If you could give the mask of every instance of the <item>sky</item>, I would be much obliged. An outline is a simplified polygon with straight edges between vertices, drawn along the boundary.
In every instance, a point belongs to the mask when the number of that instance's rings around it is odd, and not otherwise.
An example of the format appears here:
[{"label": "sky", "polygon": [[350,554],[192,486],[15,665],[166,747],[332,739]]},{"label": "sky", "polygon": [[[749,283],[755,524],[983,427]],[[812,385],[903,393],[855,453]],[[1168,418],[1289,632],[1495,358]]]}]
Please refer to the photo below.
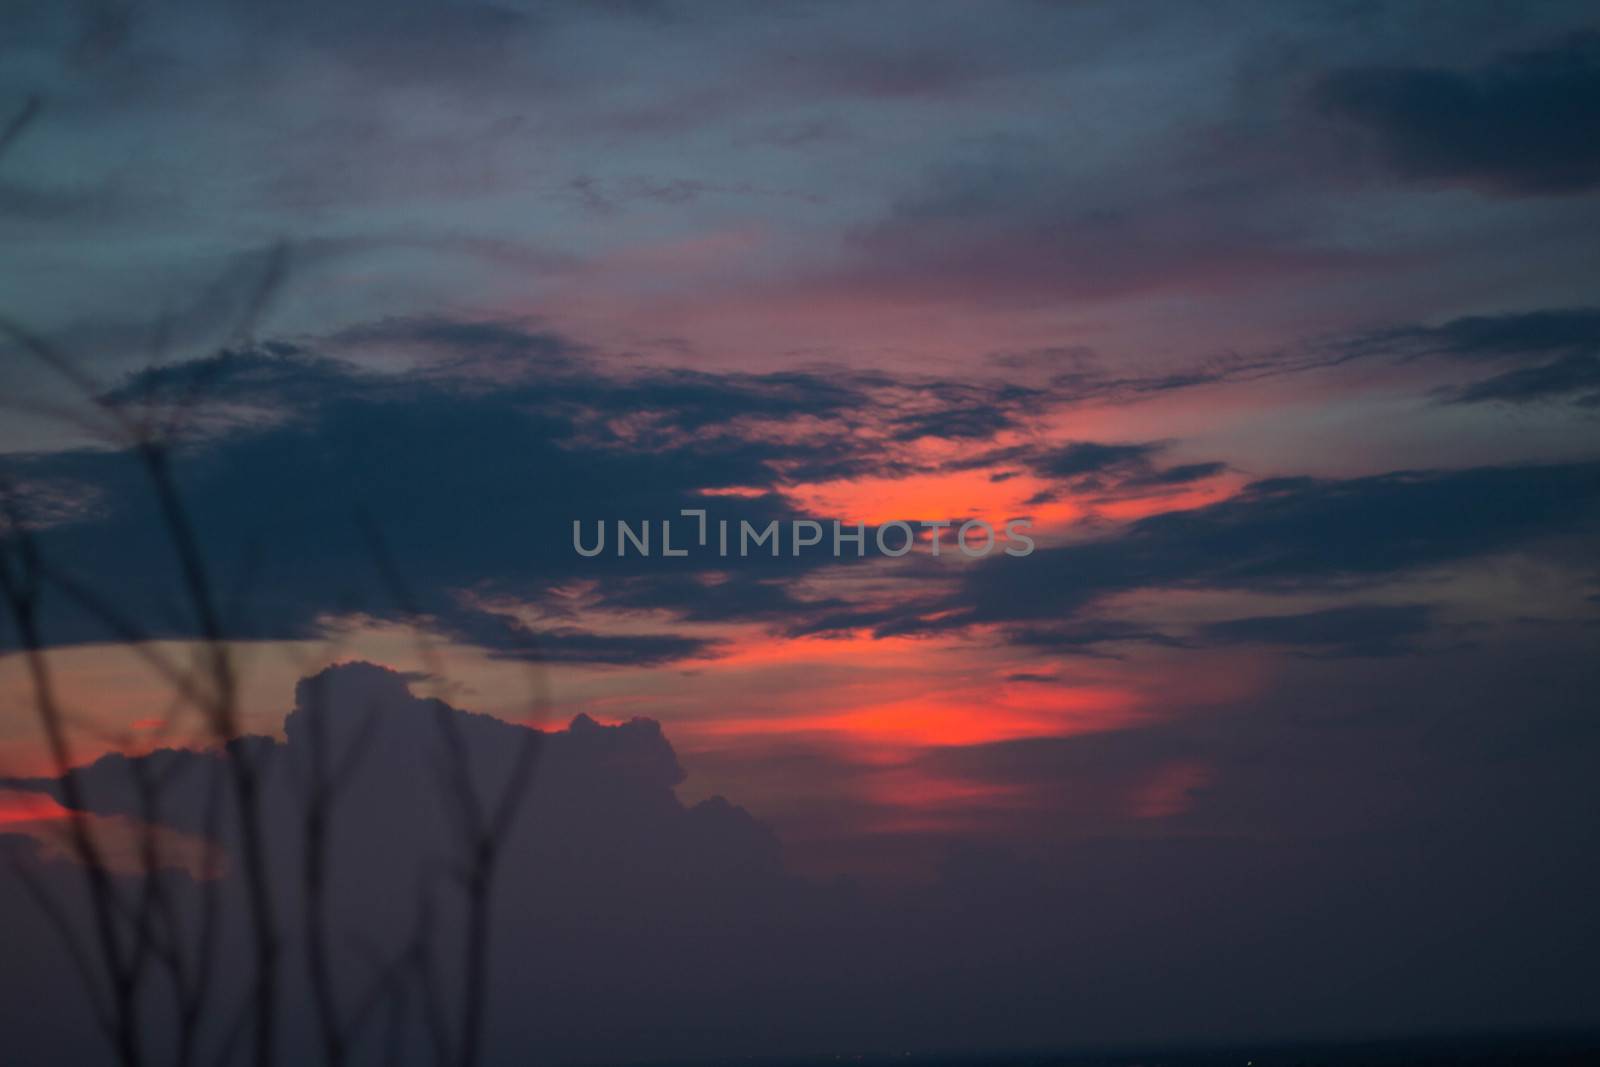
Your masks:
[{"label": "sky", "polygon": [[[928,1031],[931,1050],[992,1047],[1010,1017],[1023,1044],[1593,1023],[1597,825],[1590,781],[1600,742],[1591,704],[1600,662],[1600,21],[1589,3],[461,3],[19,2],[0,42],[0,466],[46,556],[126,612],[150,646],[181,659],[201,638],[135,454],[102,432],[108,413],[175,427],[174,470],[226,599],[248,729],[286,745],[297,680],[338,663],[401,709],[426,696],[569,739],[588,729],[655,753],[640,820],[699,827],[671,849],[762,868],[737,919],[796,983],[890,913],[941,924],[949,953],[905,954],[916,923],[893,924],[863,974],[891,990],[876,1021],[827,1004],[829,1047],[888,1050],[918,1023],[912,1003],[971,1003]],[[683,509],[750,523],[1029,522],[1033,552],[933,555],[925,534],[905,557],[804,555],[580,556],[573,523],[690,523]],[[59,596],[45,603],[44,630],[82,759],[167,745],[163,681],[121,636]],[[45,835],[37,778],[49,773],[14,633],[0,631],[0,831]],[[679,1003],[683,1054],[736,1053],[783,1029],[781,1016],[740,1028],[715,982]],[[1286,973],[1322,973],[1312,1003],[1262,1016]],[[1073,988],[1083,1016],[1057,1019],[1041,990]],[[774,965],[717,940],[728,974]],[[658,1047],[644,1023],[598,1059]],[[551,906],[595,909],[593,876]],[[623,854],[638,840],[607,821],[592,830]],[[815,960],[794,963],[805,923],[819,933]],[[374,559],[375,529],[407,595]]]}]

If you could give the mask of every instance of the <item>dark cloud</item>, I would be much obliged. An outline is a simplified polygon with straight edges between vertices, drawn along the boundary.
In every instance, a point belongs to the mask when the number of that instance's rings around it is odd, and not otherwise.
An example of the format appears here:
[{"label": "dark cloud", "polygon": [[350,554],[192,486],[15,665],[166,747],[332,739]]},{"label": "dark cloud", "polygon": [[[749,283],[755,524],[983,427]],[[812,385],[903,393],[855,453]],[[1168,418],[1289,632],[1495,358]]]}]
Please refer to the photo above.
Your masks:
[{"label": "dark cloud", "polygon": [[1254,483],[1229,500],[1193,509],[1150,516],[1100,540],[1040,549],[1025,560],[986,561],[971,569],[961,594],[945,606],[956,613],[941,617],[941,627],[976,622],[1066,618],[1100,597],[1135,589],[1173,586],[1254,589],[1289,589],[1366,582],[1422,568],[1446,566],[1481,555],[1514,549],[1547,537],[1591,533],[1600,513],[1600,464],[1472,468],[1458,471],[1402,472],[1352,479],[1281,478]]},{"label": "dark cloud", "polygon": [[668,610],[687,622],[713,622],[733,620],[785,622],[845,608],[845,602],[837,599],[803,600],[796,597],[790,586],[793,579],[809,572],[809,565],[790,557],[790,566],[768,559],[758,578],[741,577],[742,559],[739,567],[704,572],[640,574],[608,580],[596,594],[596,607],[620,610]]},{"label": "dark cloud", "polygon": [[[316,631],[319,616],[358,610],[389,616],[397,607],[377,571],[364,529],[378,528],[422,608],[448,632],[489,634],[489,648],[520,655],[538,635],[512,633],[501,618],[460,594],[531,599],[561,581],[649,573],[656,560],[578,557],[571,546],[571,522],[678,518],[681,508],[711,506],[701,491],[732,486],[771,486],[781,460],[817,462],[820,450],[714,434],[699,438],[676,431],[713,422],[760,398],[774,417],[837,404],[833,391],[801,379],[731,380],[671,375],[628,382],[595,375],[550,376],[494,389],[434,375],[369,375],[305,352],[268,347],[138,375],[109,395],[119,404],[169,404],[199,388],[199,406],[257,406],[267,413],[178,445],[173,469],[220,581],[245,597],[230,623],[238,637],[297,637]],[[169,602],[177,572],[137,458],[124,451],[85,450],[5,459],[9,477],[95,502],[42,534],[48,556],[87,587],[127,606],[153,636],[180,636],[193,627]],[[617,663],[632,654],[644,663],[705,652],[704,643],[672,636],[615,638],[564,630],[545,636],[552,658]],[[104,634],[57,596],[47,636],[59,644],[94,640]],[[759,523],[791,514],[783,497],[770,493],[738,500],[738,516]],[[669,427],[626,438],[604,431],[608,421],[653,409]],[[467,342],[504,345],[507,339],[473,328]],[[767,574],[757,559],[739,576],[757,582]],[[802,565],[787,558],[769,562],[785,574]]]},{"label": "dark cloud", "polygon": [[[949,464],[950,469],[963,470],[1012,465],[1059,484],[1034,495],[1027,503],[1034,506],[1055,500],[1068,491],[1090,499],[1103,499],[1125,493],[1169,489],[1213,477],[1227,471],[1227,465],[1216,461],[1160,467],[1155,460],[1173,446],[1171,442],[1132,442],[1114,443],[1078,441],[1048,446],[1015,446],[990,450]],[[991,480],[1003,480],[1016,474],[1001,470]]]},{"label": "dark cloud", "polygon": [[511,617],[490,612],[479,612],[464,617],[447,628],[450,638],[484,649],[494,658],[515,659],[535,663],[579,663],[637,667],[647,667],[706,656],[715,649],[717,642],[672,634],[600,634],[571,627],[539,628],[526,625]]},{"label": "dark cloud", "polygon": [[1470,71],[1423,66],[1358,67],[1326,74],[1312,96],[1323,111],[1360,123],[1373,133],[1389,165],[1403,178],[1468,185],[1505,195],[1520,196],[1580,193],[1600,185],[1600,33],[1579,33],[1546,48],[1504,55],[1485,67]]},{"label": "dark cloud", "polygon": [[1150,471],[1130,478],[1125,484],[1134,487],[1159,487],[1184,485],[1214,477],[1223,473],[1228,469],[1225,463],[1214,461],[1198,463],[1182,464]]},{"label": "dark cloud", "polygon": [[[978,394],[1017,414],[1037,409],[1035,391],[936,383],[928,390],[882,375],[754,374],[665,371],[612,374],[549,358],[574,346],[506,324],[392,320],[344,340],[435,345],[442,352],[531,351],[533,373],[488,386],[475,373],[372,374],[298,346],[271,343],[135,375],[108,395],[119,404],[163,404],[198,391],[206,402],[261,411],[178,449],[176,470],[215,566],[248,594],[232,623],[240,637],[304,637],[341,612],[391,616],[397,608],[378,576],[362,528],[380,528],[425,611],[441,629],[504,655],[614,664],[655,664],[714,653],[704,640],[667,634],[602,635],[567,620],[527,627],[510,621],[505,604],[536,606],[560,585],[590,581],[595,606],[665,612],[687,621],[764,620],[793,635],[867,628],[880,635],[918,632],[931,611],[942,630],[987,622],[1066,620],[1097,598],[1131,589],[1181,586],[1264,588],[1365,580],[1511,548],[1546,534],[1576,531],[1595,517],[1596,473],[1587,465],[1405,473],[1350,480],[1281,479],[1257,483],[1221,504],[1143,519],[1110,536],[971,568],[957,594],[865,604],[800,597],[792,584],[826,560],[757,556],[729,569],[709,558],[672,571],[636,557],[580,559],[571,547],[571,521],[667,519],[696,506],[757,524],[796,517],[781,489],[795,480],[896,471],[866,439],[773,431],[809,423],[904,427],[910,418],[947,416],[954,436]],[[44,547],[85,585],[134,606],[151,636],[182,636],[193,628],[170,602],[176,573],[141,472],[127,453],[83,451],[7,458],[12,478],[57,502]],[[1168,490],[1223,472],[1220,462],[1160,465],[1166,442],[1082,442],[989,449],[954,466],[1027,469],[1091,500]],[[1013,635],[1026,644],[1090,650],[1115,639],[1163,641],[1161,633],[1106,634],[1045,628]],[[104,633],[57,597],[47,636],[59,644],[96,640]],[[1473,350],[1506,345],[1503,329],[1451,324],[1437,332]],[[1547,350],[1586,321],[1574,315],[1565,333],[1538,319],[1532,332]],[[703,495],[726,487],[744,491],[730,503]]]},{"label": "dark cloud", "polygon": [[[919,608],[905,602],[874,606],[853,604],[834,601],[809,606],[807,611],[783,626],[782,633],[786,638],[822,635],[837,635],[864,629],[869,630],[876,639],[916,632],[920,627],[914,620]],[[931,605],[923,604],[924,610],[931,610]]]},{"label": "dark cloud", "polygon": [[1280,645],[1305,650],[1308,654],[1332,657],[1377,656],[1400,654],[1414,650],[1411,641],[1427,633],[1433,627],[1433,611],[1428,605],[1355,605],[1296,614],[1255,616],[1205,624],[1200,636],[1209,643]]},{"label": "dark cloud", "polygon": [[1000,408],[984,406],[904,416],[898,420],[892,439],[898,442],[909,442],[925,437],[938,437],[951,440],[986,440],[1007,429],[1017,425],[1011,413]]},{"label": "dark cloud", "polygon": [[1438,326],[1409,326],[1368,334],[1351,343],[1354,351],[1379,351],[1408,356],[1439,355],[1470,361],[1536,358],[1575,351],[1592,351],[1600,347],[1600,308],[1572,307],[1457,318]]},{"label": "dark cloud", "polygon": [[956,441],[982,441],[1023,424],[1027,417],[1041,413],[1058,400],[1050,391],[1007,382],[993,383],[946,380],[883,379],[873,383],[880,389],[880,399],[891,401],[893,411],[888,422],[888,439],[899,444],[927,437]]},{"label": "dark cloud", "polygon": [[1163,446],[1151,443],[1131,444],[1106,444],[1090,442],[1077,442],[1038,453],[1031,457],[1031,465],[1037,474],[1048,477],[1069,478],[1087,474],[1097,474],[1113,468],[1144,465]]},{"label": "dark cloud", "polygon": [[1432,357],[1476,365],[1514,365],[1487,378],[1466,385],[1442,387],[1439,393],[1452,402],[1469,403],[1495,400],[1516,403],[1543,400],[1569,399],[1588,407],[1600,402],[1600,308],[1574,307],[1457,318],[1437,326],[1408,326],[1373,332],[1342,341],[1337,347],[1350,357],[1383,357],[1410,360]]},{"label": "dark cloud", "polygon": [[1447,394],[1455,403],[1495,401],[1514,403],[1568,399],[1584,407],[1600,407],[1600,353],[1572,353],[1550,363],[1511,370],[1457,389]]},{"label": "dark cloud", "polygon": [[[380,529],[422,609],[442,631],[505,656],[576,662],[653,664],[711,653],[707,641],[666,634],[602,635],[568,624],[548,630],[515,622],[493,601],[533,604],[559,584],[594,579],[594,605],[619,610],[665,610],[685,620],[762,619],[789,624],[845,608],[837,601],[801,602],[786,585],[826,559],[759,556],[728,570],[708,556],[678,569],[612,553],[584,560],[571,547],[571,523],[676,519],[681,540],[693,523],[678,513],[690,507],[757,525],[797,517],[782,489],[797,482],[909,472],[881,443],[914,432],[960,439],[1009,425],[1042,403],[1035,390],[850,372],[716,373],[683,369],[606,370],[583,347],[536,324],[423,317],[393,318],[341,331],[324,343],[268,341],[131,373],[101,398],[140,420],[155,415],[182,428],[173,466],[216,570],[246,594],[232,622],[237,637],[304,637],[331,613],[395,614],[395,591],[384,589],[363,529]],[[125,449],[8,456],[7,473],[49,507],[48,553],[85,586],[131,605],[152,638],[190,633],[193,625],[170,603],[175,567],[136,456]],[[95,640],[104,633],[57,597],[47,639],[63,644]],[[347,360],[400,354],[421,358],[412,371],[379,373]],[[703,494],[735,487],[741,495],[721,500]]]}]

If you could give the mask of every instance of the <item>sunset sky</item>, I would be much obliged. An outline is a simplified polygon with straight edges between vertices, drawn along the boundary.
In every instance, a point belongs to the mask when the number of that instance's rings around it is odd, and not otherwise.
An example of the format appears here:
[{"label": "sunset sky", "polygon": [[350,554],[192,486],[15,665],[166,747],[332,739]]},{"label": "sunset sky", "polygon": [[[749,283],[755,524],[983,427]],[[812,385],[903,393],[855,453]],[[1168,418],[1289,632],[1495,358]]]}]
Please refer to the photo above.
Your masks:
[{"label": "sunset sky", "polygon": [[[1384,910],[1357,882],[1393,874],[1416,903],[1466,894],[1404,957],[1501,977],[1414,1008],[1355,1011],[1360,1026],[1593,1020],[1597,822],[1593,811],[1600,654],[1600,24],[1590,3],[846,4],[59,4],[22,0],[0,31],[0,116],[20,115],[0,156],[0,455],[52,558],[125,607],[163,652],[186,657],[198,639],[136,463],[83,423],[90,401],[29,346],[63,352],[116,409],[180,425],[177,467],[240,644],[248,728],[280,737],[297,679],[333,662],[379,663],[461,708],[526,722],[531,677],[544,727],[657,721],[683,769],[683,804],[723,795],[775,832],[789,873],[910,893],[952,884],[973,852],[1053,870],[1107,848],[1182,881],[1319,853],[1335,875],[1297,900],[1360,925]],[[677,520],[685,507],[733,521],[1030,520],[1037,549],[1026,557],[908,556],[579,557],[571,524]],[[181,741],[163,728],[163,681],[116,636],[57,598],[45,627],[82,758]],[[0,778],[48,773],[19,656],[0,655]],[[0,834],[51,821],[40,796],[0,790]],[[422,645],[372,555],[375,527],[422,613]],[[1174,1018],[1172,1033],[1249,1029],[1248,1020]],[[1091,914],[1116,888],[1081,884],[1070,906]],[[1332,1006],[1295,1024],[1337,1031],[1347,1020]],[[1481,956],[1428,956],[1471,932]],[[1460,889],[1475,859],[1495,873]]]}]

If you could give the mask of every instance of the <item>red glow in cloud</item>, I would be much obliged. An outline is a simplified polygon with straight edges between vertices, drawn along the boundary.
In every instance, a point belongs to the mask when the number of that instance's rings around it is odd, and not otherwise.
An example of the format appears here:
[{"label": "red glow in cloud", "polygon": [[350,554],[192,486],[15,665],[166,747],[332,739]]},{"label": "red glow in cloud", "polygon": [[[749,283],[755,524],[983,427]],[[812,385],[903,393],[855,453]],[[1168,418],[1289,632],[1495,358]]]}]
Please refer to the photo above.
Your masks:
[{"label": "red glow in cloud", "polygon": [[70,813],[53,798],[47,794],[12,790],[0,791],[0,826],[12,826],[54,822],[66,818]]},{"label": "red glow in cloud", "polygon": [[997,816],[1029,807],[1033,802],[1030,789],[1020,786],[937,775],[919,767],[907,765],[878,768],[865,776],[858,788],[860,799],[872,806],[861,829],[873,833],[933,833],[980,829],[992,825]]},{"label": "red glow in cloud", "polygon": [[[809,514],[839,517],[843,521],[875,525],[894,520],[946,520],[957,517],[981,517],[998,527],[1009,517],[1037,512],[1022,503],[1042,486],[1030,477],[999,483],[992,482],[988,470],[920,474],[902,478],[879,477],[811,484],[790,491],[802,510]],[[947,532],[943,540],[950,543],[952,535]]]},{"label": "red glow in cloud", "polygon": [[1133,711],[1133,694],[1110,687],[1092,686],[1079,688],[1055,687],[1031,696],[1001,691],[956,693],[866,704],[838,712],[721,719],[700,725],[699,732],[714,736],[821,733],[838,735],[869,749],[979,744],[1027,737],[1062,736],[1127,726]]},{"label": "red glow in cloud", "polygon": [[[18,790],[0,790],[0,831],[29,837],[40,844],[42,853],[53,860],[79,863],[78,853],[68,837],[65,822],[74,814],[49,795]],[[85,814],[83,820],[106,868],[113,873],[136,874],[144,871],[143,838],[150,828],[129,816]],[[222,871],[216,847],[200,836],[163,827],[154,828],[162,868],[181,869],[194,878],[209,877]]]},{"label": "red glow in cloud", "polygon": [[[998,529],[1010,518],[1027,516],[1039,530],[1061,530],[1087,518],[1131,521],[1168,511],[1184,510],[1214,503],[1234,494],[1243,480],[1237,477],[1214,478],[1200,484],[1087,493],[1072,492],[1067,480],[1053,481],[1012,465],[998,464],[973,470],[923,473],[900,477],[870,477],[801,485],[788,492],[804,512],[874,525],[893,520],[942,520],[971,517],[982,518]],[[953,533],[945,532],[943,541],[953,543]]]}]

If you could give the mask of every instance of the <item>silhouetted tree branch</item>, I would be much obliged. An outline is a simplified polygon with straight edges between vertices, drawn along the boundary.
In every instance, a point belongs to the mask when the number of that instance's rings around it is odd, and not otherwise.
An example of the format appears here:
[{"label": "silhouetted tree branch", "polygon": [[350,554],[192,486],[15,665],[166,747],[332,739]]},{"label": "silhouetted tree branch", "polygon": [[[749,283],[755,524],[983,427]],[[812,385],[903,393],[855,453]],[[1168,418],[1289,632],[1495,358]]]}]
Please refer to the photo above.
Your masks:
[{"label": "silhouetted tree branch", "polygon": [[[279,925],[282,873],[269,853],[265,753],[243,733],[233,609],[225,611],[204,539],[183,492],[176,462],[187,426],[223,363],[206,360],[187,380],[175,404],[138,413],[124,396],[103,392],[83,367],[48,340],[0,318],[0,332],[89,402],[73,413],[73,424],[122,449],[140,466],[174,571],[196,658],[187,664],[161,647],[138,614],[74,573],[67,561],[46,559],[21,486],[0,482],[6,524],[0,531],[0,592],[13,625],[66,818],[71,853],[86,883],[92,931],[87,939],[29,870],[23,877],[60,934],[120,1064],[139,1066],[169,1054],[178,1067],[230,1062],[247,1042],[255,1067],[278,1062],[286,930]],[[443,967],[434,884],[426,876],[418,887],[415,925],[404,945],[375,951],[365,982],[342,981],[329,894],[336,860],[331,833],[339,803],[370,744],[378,718],[370,708],[351,737],[335,745],[323,684],[313,675],[302,710],[308,763],[302,782],[299,876],[309,1009],[323,1062],[343,1067],[367,1027],[387,1010],[386,1056],[398,1063],[413,993],[422,1001],[417,1020],[438,1065],[480,1065],[489,992],[493,889],[505,845],[536,769],[542,735],[527,730],[496,785],[487,786],[453,712],[436,701],[437,752],[448,826],[459,851],[448,865],[449,881],[462,895],[464,932],[458,966]],[[150,669],[172,697],[155,736],[171,738],[188,711],[195,714],[201,742],[217,757],[204,762],[203,870],[192,880],[199,907],[192,908],[162,836],[180,764],[161,767],[134,748],[132,735],[104,743],[128,753],[137,836],[132,876],[117,871],[99,843],[52,668],[42,605],[51,594],[102,628]],[[224,881],[243,883],[243,918],[253,958],[242,1001],[217,978],[225,919]],[[422,613],[376,526],[363,522],[378,575],[414,628],[420,659],[441,677]],[[279,245],[246,296],[235,336],[246,342],[285,274],[286,251]],[[171,992],[169,1030],[147,1016],[164,1002],[146,996],[151,975],[162,975]],[[225,871],[221,857],[225,839],[236,849],[238,868]],[[543,706],[536,672],[530,667],[534,708]],[[0,145],[14,139],[27,117],[9,124]]]}]

